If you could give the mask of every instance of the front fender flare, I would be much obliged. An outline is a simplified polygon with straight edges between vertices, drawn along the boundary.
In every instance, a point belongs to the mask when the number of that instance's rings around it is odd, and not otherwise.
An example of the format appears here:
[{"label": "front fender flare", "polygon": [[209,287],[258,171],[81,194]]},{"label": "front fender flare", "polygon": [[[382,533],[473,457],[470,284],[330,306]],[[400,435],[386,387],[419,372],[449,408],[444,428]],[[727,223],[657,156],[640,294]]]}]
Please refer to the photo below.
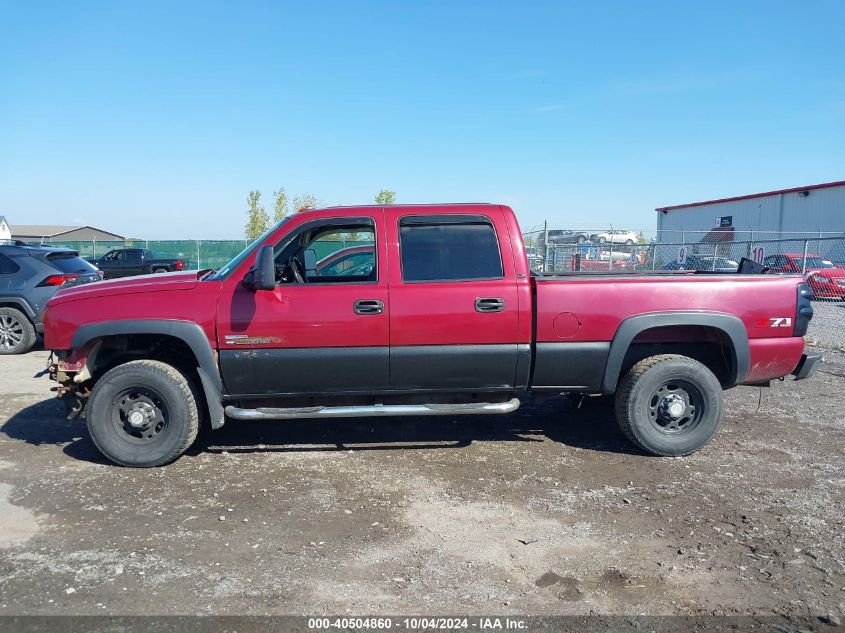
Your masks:
[{"label": "front fender flare", "polygon": [[193,351],[198,363],[198,372],[210,415],[212,429],[221,428],[225,420],[222,402],[222,381],[213,349],[203,329],[194,322],[164,319],[130,319],[132,320],[105,321],[81,325],[73,335],[71,344],[74,349],[79,349],[95,339],[114,335],[155,334],[170,336],[181,340]]},{"label": "front fender flare", "polygon": [[703,326],[715,328],[723,332],[729,339],[733,348],[731,372],[729,386],[741,383],[749,372],[750,365],[749,348],[747,333],[744,323],[737,317],[729,314],[714,312],[680,312],[651,313],[630,317],[622,322],[616,332],[612,341],[606,365],[601,391],[609,395],[615,392],[624,360],[630,346],[635,337],[643,331],[657,327],[678,326]]}]

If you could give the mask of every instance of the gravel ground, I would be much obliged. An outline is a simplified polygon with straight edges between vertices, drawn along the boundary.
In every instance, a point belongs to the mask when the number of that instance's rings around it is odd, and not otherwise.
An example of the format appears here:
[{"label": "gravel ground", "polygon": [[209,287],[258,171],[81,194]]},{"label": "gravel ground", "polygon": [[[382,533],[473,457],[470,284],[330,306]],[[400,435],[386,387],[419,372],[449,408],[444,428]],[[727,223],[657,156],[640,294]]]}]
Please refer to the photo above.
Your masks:
[{"label": "gravel ground", "polygon": [[808,334],[809,339],[828,348],[845,350],[845,302],[821,300],[813,302],[814,316],[811,322]]},{"label": "gravel ground", "polygon": [[165,469],[135,470],[110,466],[98,455],[82,422],[66,422],[45,378],[31,378],[47,361],[44,351],[0,361],[0,614],[448,614],[710,614],[845,615],[845,421],[839,405],[845,383],[845,354],[830,350],[822,373],[810,380],[777,382],[771,389],[737,388],[727,393],[727,414],[715,441],[688,458],[652,458],[633,449],[617,431],[607,399],[589,399],[579,410],[562,397],[505,416],[228,424],[223,430],[203,436],[189,454]]}]

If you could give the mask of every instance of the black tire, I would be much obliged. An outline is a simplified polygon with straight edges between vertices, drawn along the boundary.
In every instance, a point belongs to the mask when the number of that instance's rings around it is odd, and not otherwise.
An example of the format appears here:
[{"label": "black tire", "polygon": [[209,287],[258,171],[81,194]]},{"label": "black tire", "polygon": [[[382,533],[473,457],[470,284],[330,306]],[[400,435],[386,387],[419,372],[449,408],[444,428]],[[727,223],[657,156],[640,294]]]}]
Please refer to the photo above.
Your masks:
[{"label": "black tire", "polygon": [[170,272],[165,268],[156,268],[152,270],[153,274],[160,274]]},{"label": "black tire", "polygon": [[630,239],[629,239],[625,241],[626,245],[633,245],[634,243],[634,241]]},{"label": "black tire", "polygon": [[15,308],[3,307],[0,310],[0,355],[11,355],[28,353],[36,343],[36,332],[33,324],[23,313]]},{"label": "black tire", "polygon": [[93,442],[105,457],[119,465],[134,467],[150,467],[168,464],[180,456],[196,440],[199,424],[199,410],[197,404],[197,393],[192,383],[176,368],[163,362],[151,360],[139,360],[125,363],[110,370],[97,381],[87,406],[87,423]]},{"label": "black tire", "polygon": [[600,244],[604,244],[608,241],[607,240],[606,238],[602,236],[603,237],[599,237],[598,242]]},{"label": "black tire", "polygon": [[578,244],[582,244],[586,242],[587,240],[587,238],[586,237],[582,235],[578,235],[576,239],[576,241]]},{"label": "black tire", "polygon": [[615,406],[617,421],[622,432],[629,440],[648,453],[661,456],[676,456],[687,455],[705,446],[715,434],[721,422],[724,404],[723,390],[717,378],[706,366],[695,360],[681,355],[667,354],[649,357],[635,364],[623,378],[617,390]]}]

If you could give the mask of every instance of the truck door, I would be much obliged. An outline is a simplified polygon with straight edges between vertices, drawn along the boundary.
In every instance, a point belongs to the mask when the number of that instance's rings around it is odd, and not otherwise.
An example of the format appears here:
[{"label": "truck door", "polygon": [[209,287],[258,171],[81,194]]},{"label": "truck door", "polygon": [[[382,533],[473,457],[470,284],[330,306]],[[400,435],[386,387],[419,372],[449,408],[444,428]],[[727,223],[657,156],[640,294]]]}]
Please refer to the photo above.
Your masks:
[{"label": "truck door", "polygon": [[455,206],[440,214],[415,214],[413,207],[387,208],[386,217],[391,262],[400,262],[390,269],[390,385],[392,390],[455,392],[479,390],[514,389],[519,355],[530,353],[527,345],[519,345],[519,308],[515,271],[506,224],[499,207],[468,207],[467,212],[455,212]]},{"label": "truck door", "polygon": [[97,264],[98,268],[104,273],[104,279],[111,279],[120,276],[118,265],[119,267],[118,256],[121,251],[113,250],[108,252],[100,258]]},{"label": "truck door", "polygon": [[122,276],[133,276],[142,274],[145,272],[143,267],[142,250],[140,249],[127,249],[121,252]]},{"label": "truck door", "polygon": [[290,222],[293,226],[274,246],[278,274],[283,277],[273,290],[248,290],[236,279],[223,286],[218,304],[218,330],[219,358],[226,390],[234,396],[370,394],[388,389],[389,337],[389,314],[386,243],[382,210],[374,209],[370,215],[335,217],[299,222],[294,218]]}]

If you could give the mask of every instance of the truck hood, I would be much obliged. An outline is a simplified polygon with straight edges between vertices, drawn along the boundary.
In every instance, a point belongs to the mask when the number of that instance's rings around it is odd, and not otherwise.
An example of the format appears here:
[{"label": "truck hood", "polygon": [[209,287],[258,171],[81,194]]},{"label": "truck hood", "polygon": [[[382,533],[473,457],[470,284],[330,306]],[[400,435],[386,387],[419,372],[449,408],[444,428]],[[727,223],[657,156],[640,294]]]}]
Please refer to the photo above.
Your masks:
[{"label": "truck hood", "polygon": [[198,283],[199,276],[208,271],[185,271],[180,272],[161,274],[153,274],[108,280],[66,288],[59,291],[48,301],[47,306],[57,305],[79,300],[108,296],[154,292],[162,292],[176,290],[189,290],[195,287]]}]

